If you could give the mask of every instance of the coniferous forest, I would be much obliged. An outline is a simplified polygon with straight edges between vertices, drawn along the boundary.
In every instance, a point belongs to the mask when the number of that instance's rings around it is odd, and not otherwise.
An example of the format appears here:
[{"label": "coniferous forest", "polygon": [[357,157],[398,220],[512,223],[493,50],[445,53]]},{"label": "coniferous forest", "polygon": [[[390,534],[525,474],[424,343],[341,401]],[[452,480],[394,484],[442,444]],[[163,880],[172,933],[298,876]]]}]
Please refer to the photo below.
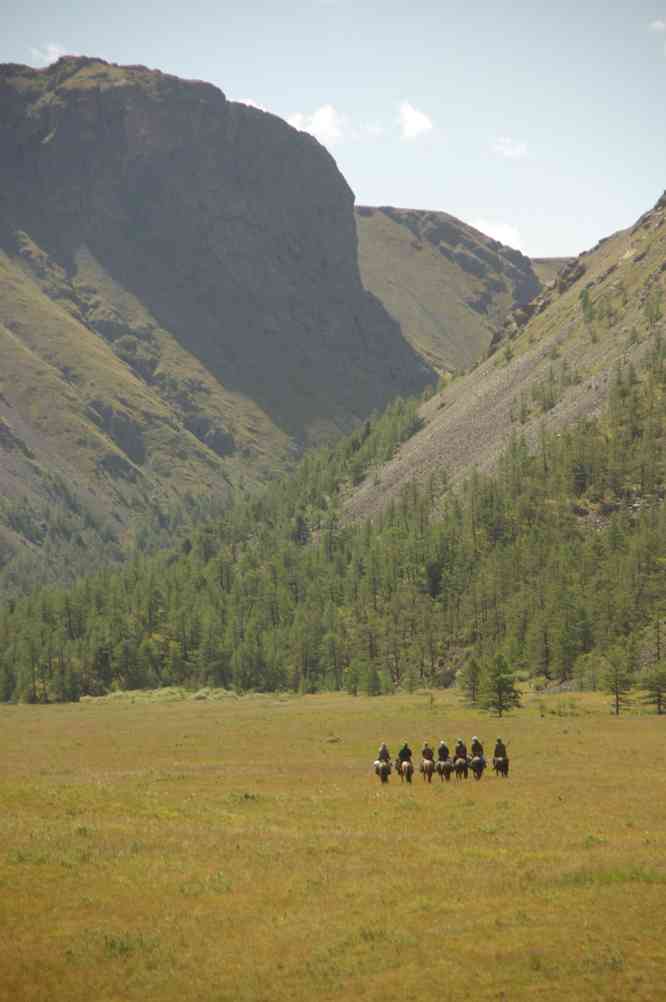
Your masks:
[{"label": "coniferous forest", "polygon": [[0,612],[0,700],[74,701],[84,694],[169,685],[224,686],[246,691],[343,689],[374,694],[424,685],[446,685],[464,668],[468,693],[476,699],[476,670],[501,658],[508,670],[543,681],[568,681],[593,688],[619,657],[624,674],[640,668],[636,637],[658,619],[666,594],[666,514],[665,507],[666,353],[659,339],[642,369],[617,369],[610,380],[606,412],[555,434],[542,427],[537,448],[530,451],[518,429],[492,476],[474,474],[460,487],[449,487],[446,469],[434,469],[426,486],[412,485],[373,522],[350,524],[344,518],[344,495],[389,457],[419,426],[417,402],[399,400],[335,446],[308,453],[293,476],[235,504],[221,516],[192,531],[175,549],[148,556],[139,553],[122,569],[106,569],[67,588],[48,587],[9,601]]}]

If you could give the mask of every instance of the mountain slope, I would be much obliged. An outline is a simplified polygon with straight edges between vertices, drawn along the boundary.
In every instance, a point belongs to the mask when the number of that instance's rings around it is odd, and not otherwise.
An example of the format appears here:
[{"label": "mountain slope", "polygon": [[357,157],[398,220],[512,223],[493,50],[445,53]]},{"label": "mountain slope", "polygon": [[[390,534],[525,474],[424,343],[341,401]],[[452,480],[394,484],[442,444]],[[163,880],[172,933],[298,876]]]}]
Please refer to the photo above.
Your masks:
[{"label": "mountain slope", "polygon": [[[134,560],[122,569],[88,577],[68,589],[46,589],[0,608],[0,698],[39,701],[78,699],[80,695],[177,684],[307,692],[328,688],[376,695],[399,686],[449,685],[467,660],[470,698],[478,698],[481,670],[494,662],[501,675],[518,669],[541,686],[553,680],[597,689],[611,658],[631,683],[646,684],[640,668],[658,669],[666,595],[666,450],[666,346],[656,337],[643,365],[615,373],[602,416],[570,424],[565,434],[542,428],[536,455],[519,435],[513,437],[493,476],[472,475],[453,493],[437,470],[422,490],[412,482],[377,520],[341,525],[338,504],[345,484],[359,482],[419,430],[415,402],[397,401],[383,414],[332,447],[309,452],[294,474],[228,509],[222,518],[203,525],[172,552]],[[666,685],[664,662],[655,685]]]},{"label": "mountain slope", "polygon": [[359,262],[364,286],[380,299],[388,311],[400,324],[409,343],[440,371],[467,368],[483,354],[511,306],[528,303],[542,288],[528,257],[490,238],[452,216],[439,212],[356,206],[356,219],[359,243]]},{"label": "mountain slope", "polygon": [[6,502],[0,516],[0,563],[19,548],[43,545],[45,511],[54,503],[83,512],[74,530],[101,519],[120,543],[139,516],[192,495],[225,495],[233,483],[252,483],[286,468],[302,446],[347,430],[399,393],[419,392],[434,377],[378,301],[364,291],[359,278],[352,193],[323,146],[276,117],[229,101],[211,84],[184,81],[139,67],[120,67],[94,59],[66,57],[42,71],[9,64],[0,68],[0,430],[0,483]]},{"label": "mountain slope", "polygon": [[401,447],[399,454],[350,494],[345,505],[346,518],[362,519],[380,512],[411,480],[425,482],[433,472],[446,473],[452,483],[458,482],[472,470],[491,471],[515,430],[523,434],[530,448],[536,448],[542,426],[557,430],[580,418],[597,414],[607,399],[609,380],[616,365],[638,364],[664,330],[664,302],[666,298],[666,195],[632,227],[606,239],[565,267],[553,285],[526,307],[514,309],[492,342],[491,355],[463,379],[455,380],[421,407],[422,430]]}]

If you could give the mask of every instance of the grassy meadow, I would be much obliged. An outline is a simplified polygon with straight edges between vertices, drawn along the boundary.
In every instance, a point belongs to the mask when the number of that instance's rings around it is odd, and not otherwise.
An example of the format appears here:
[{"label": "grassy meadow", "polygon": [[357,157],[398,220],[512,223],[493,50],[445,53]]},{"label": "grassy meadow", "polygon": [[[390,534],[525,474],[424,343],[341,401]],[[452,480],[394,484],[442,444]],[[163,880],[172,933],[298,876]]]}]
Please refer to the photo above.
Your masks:
[{"label": "grassy meadow", "polygon": [[[261,696],[185,699],[167,691],[159,698],[142,693],[54,706],[0,706],[0,994],[1,1002],[96,1002],[141,1000],[223,1002],[489,999],[662,999],[666,977],[666,718],[638,713],[612,718],[606,697],[594,695],[531,697],[525,708],[499,723],[462,707],[454,692],[363,699],[334,694],[300,697]],[[497,732],[508,742],[513,771],[508,781],[487,773],[481,782],[449,783],[379,784],[370,767],[379,741],[386,738],[393,754],[405,736],[416,751],[424,737],[453,739],[478,733],[490,753]]]}]

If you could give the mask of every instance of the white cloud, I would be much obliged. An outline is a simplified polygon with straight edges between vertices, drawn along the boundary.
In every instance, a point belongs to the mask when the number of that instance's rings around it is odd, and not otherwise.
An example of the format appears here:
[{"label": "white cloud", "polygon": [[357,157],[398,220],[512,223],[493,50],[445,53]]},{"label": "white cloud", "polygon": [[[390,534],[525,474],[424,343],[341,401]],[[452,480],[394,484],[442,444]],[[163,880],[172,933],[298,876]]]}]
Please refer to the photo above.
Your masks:
[{"label": "white cloud", "polygon": [[660,33],[666,32],[666,19],[662,18],[656,18],[650,25],[650,30]]},{"label": "white cloud", "polygon": [[522,238],[518,229],[511,225],[500,221],[493,221],[485,219],[477,219],[470,224],[476,229],[505,245],[524,252],[524,246]]},{"label": "white cloud", "polygon": [[31,47],[30,50],[32,61],[36,66],[43,67],[51,64],[55,62],[64,55],[69,54],[61,45],[52,42],[44,44],[40,47]]},{"label": "white cloud", "polygon": [[416,138],[433,130],[433,122],[425,113],[412,106],[408,101],[404,100],[399,104],[399,121],[402,140],[408,141]]},{"label": "white cloud", "polygon": [[492,149],[494,153],[506,159],[515,160],[524,159],[528,154],[528,148],[525,142],[515,140],[507,136],[499,136],[492,145]]},{"label": "white cloud", "polygon": [[288,123],[299,130],[308,132],[324,145],[332,145],[344,138],[348,128],[347,119],[330,104],[326,104],[317,109],[310,115],[299,112],[291,114],[287,119]]}]

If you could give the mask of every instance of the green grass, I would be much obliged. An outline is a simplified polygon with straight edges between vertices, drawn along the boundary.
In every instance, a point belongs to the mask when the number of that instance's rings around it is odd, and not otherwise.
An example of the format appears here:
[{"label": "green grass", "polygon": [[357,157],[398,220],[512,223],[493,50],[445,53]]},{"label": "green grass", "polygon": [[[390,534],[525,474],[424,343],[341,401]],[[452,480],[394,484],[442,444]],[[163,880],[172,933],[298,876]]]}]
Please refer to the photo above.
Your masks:
[{"label": "green grass", "polygon": [[[15,1002],[159,999],[271,1000],[526,999],[657,999],[666,971],[660,916],[666,904],[664,806],[666,767],[661,718],[640,716],[611,717],[604,696],[572,696],[584,711],[574,718],[540,717],[537,699],[500,724],[462,707],[453,692],[437,693],[432,707],[426,694],[365,699],[336,695],[302,697],[255,696],[164,701],[131,694],[73,705],[0,707],[0,921],[8,947],[0,959],[0,999]],[[513,773],[507,781],[488,773],[480,783],[391,783],[382,788],[369,768],[378,743],[385,738],[393,751],[406,735],[414,743],[479,733],[489,747],[498,732],[509,742]],[[618,750],[640,747],[649,770]]]}]

